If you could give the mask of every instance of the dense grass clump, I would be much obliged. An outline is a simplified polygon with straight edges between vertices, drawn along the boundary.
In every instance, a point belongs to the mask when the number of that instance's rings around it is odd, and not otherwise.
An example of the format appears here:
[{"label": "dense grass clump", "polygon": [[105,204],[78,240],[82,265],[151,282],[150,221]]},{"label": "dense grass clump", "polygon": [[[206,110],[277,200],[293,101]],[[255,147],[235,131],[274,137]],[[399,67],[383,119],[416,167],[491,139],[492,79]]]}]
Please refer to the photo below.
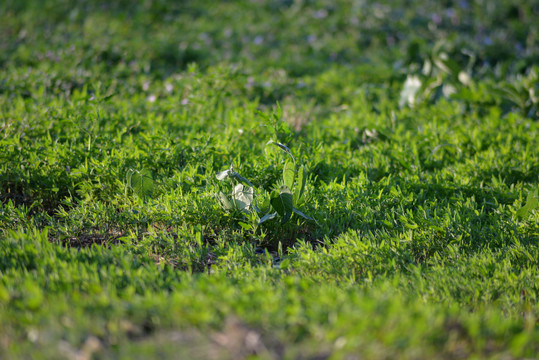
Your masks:
[{"label": "dense grass clump", "polygon": [[539,29],[537,4],[505,0],[490,4],[478,0],[454,2],[388,0],[376,2],[346,1],[116,1],[6,1],[0,3],[0,348],[0,358],[188,358],[233,359],[250,357],[271,359],[342,358],[536,358],[539,353],[539,187]]}]

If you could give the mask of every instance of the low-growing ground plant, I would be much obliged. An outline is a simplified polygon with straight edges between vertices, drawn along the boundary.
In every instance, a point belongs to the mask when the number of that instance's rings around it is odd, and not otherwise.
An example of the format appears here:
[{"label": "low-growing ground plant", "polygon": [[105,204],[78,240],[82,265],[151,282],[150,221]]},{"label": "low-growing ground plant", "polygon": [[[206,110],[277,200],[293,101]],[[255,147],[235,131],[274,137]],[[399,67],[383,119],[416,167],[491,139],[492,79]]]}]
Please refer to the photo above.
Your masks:
[{"label": "low-growing ground plant", "polygon": [[129,187],[139,198],[143,199],[146,197],[151,195],[154,189],[154,181],[149,171],[145,169],[139,170],[132,170],[132,169],[127,172],[126,179]]},{"label": "low-growing ground plant", "polygon": [[258,189],[247,179],[234,170],[233,164],[228,169],[216,174],[217,180],[228,184],[228,193],[218,192],[217,196],[223,209],[243,217],[242,221],[237,222],[246,230],[251,230],[254,234],[262,224],[275,219],[280,219],[279,223],[283,225],[290,221],[294,214],[306,220],[314,222],[314,219],[298,209],[304,202],[304,193],[308,178],[307,171],[303,165],[296,171],[296,160],[287,146],[270,140],[265,146],[275,146],[287,154],[291,158],[285,161],[282,170],[282,180],[278,181],[269,194],[263,189]]}]

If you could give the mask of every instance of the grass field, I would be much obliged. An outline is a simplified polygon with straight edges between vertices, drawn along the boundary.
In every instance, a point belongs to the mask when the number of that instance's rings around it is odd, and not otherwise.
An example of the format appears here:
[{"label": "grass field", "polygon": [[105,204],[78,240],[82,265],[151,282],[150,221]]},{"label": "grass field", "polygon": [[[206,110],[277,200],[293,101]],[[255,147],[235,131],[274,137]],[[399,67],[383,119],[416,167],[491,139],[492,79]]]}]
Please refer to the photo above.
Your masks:
[{"label": "grass field", "polygon": [[510,0],[416,1],[274,0],[230,1],[130,1],[4,0],[0,2],[0,359],[255,359],[374,359],[539,358],[539,2]]}]

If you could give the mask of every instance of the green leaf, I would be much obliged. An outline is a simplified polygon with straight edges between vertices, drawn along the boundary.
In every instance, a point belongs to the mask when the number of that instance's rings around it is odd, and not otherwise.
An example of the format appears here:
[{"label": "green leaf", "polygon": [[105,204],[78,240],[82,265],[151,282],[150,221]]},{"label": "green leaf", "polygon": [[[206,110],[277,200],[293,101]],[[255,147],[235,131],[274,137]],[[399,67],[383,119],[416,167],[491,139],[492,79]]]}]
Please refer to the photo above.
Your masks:
[{"label": "green leaf", "polygon": [[248,231],[253,229],[253,226],[250,224],[246,224],[248,223],[242,222],[240,220],[239,224],[244,230],[248,230]]},{"label": "green leaf", "polygon": [[264,222],[272,219],[276,217],[277,213],[269,213],[260,218],[258,225],[262,224]]},{"label": "green leaf", "polygon": [[262,194],[258,195],[255,204],[255,210],[259,213],[267,213],[270,209],[270,197],[262,188]]},{"label": "green leaf", "polygon": [[539,191],[535,190],[534,192],[530,191],[528,194],[526,204],[522,208],[517,211],[516,216],[517,218],[521,220],[527,218],[531,212],[532,211],[538,207],[539,203]]},{"label": "green leaf", "polygon": [[299,205],[303,195],[306,183],[307,178],[307,174],[306,170],[304,166],[302,166],[298,171],[298,181],[299,189],[297,189],[294,193],[294,204]]},{"label": "green leaf", "polygon": [[216,173],[216,178],[220,181],[224,180],[226,177],[230,176],[231,170],[229,169],[226,170],[221,172],[220,171],[217,175]]},{"label": "green leaf", "polygon": [[145,169],[140,171],[132,170],[128,173],[128,184],[139,197],[143,197],[148,196],[153,192],[154,186],[154,182],[149,171]]},{"label": "green leaf", "polygon": [[283,260],[282,260],[279,265],[279,268],[282,270],[287,270],[290,265],[290,260],[291,259],[287,258]]},{"label": "green leaf", "polygon": [[270,203],[273,209],[281,216],[283,216],[285,211],[281,201],[280,200],[280,194],[277,190],[273,190],[270,196]]},{"label": "green leaf", "polygon": [[247,188],[242,184],[238,184],[234,189],[233,198],[237,209],[241,211],[248,210],[250,209],[253,202],[254,194],[254,189],[251,187]]},{"label": "green leaf", "polygon": [[286,185],[282,185],[279,193],[275,191],[272,192],[272,196],[270,201],[273,208],[282,218],[281,222],[284,224],[289,220],[292,214],[293,210],[293,197],[291,191]]},{"label": "green leaf", "polygon": [[293,208],[293,212],[298,215],[306,219],[311,221],[315,221],[315,219],[310,217],[302,212],[296,208]]},{"label": "green leaf", "polygon": [[233,209],[234,207],[225,194],[219,191],[218,196],[222,206],[224,209],[229,211]]},{"label": "green leaf", "polygon": [[295,164],[291,161],[287,161],[284,166],[283,171],[283,180],[285,185],[290,189],[292,189],[294,185],[295,173]]}]

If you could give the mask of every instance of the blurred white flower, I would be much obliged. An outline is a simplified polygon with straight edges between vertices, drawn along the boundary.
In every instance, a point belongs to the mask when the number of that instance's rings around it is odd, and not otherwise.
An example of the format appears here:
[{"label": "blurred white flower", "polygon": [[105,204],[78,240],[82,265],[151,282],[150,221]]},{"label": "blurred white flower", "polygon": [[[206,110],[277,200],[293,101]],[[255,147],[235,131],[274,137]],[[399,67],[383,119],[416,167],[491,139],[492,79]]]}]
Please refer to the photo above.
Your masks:
[{"label": "blurred white flower", "polygon": [[408,75],[408,76],[404,84],[400,95],[399,106],[402,107],[405,105],[413,106],[416,102],[416,97],[417,93],[421,87],[422,83],[418,76],[414,75]]}]

